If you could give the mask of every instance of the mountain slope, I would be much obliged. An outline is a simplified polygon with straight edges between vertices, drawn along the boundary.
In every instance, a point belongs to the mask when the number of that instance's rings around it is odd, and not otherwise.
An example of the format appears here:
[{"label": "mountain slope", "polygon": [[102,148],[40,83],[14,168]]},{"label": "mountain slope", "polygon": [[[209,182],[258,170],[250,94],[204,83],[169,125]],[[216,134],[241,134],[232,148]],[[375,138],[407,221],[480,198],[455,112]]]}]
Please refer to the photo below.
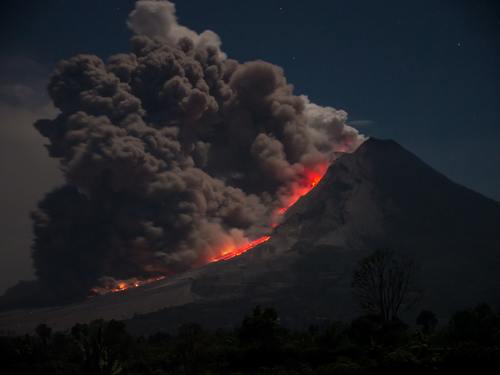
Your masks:
[{"label": "mountain slope", "polygon": [[484,301],[500,306],[500,238],[498,234],[500,223],[500,204],[452,182],[394,142],[371,139],[361,146],[356,153],[343,156],[328,172],[317,188],[298,202],[287,214],[286,220],[275,232],[269,242],[238,259],[230,266],[222,264],[214,265],[220,270],[202,275],[193,285],[193,290],[200,295],[221,296],[230,279],[232,292],[237,286],[247,308],[256,303],[271,303],[290,315],[290,320],[301,321],[326,317],[349,318],[358,312],[352,299],[350,285],[353,268],[360,258],[379,248],[389,248],[399,252],[414,260],[418,268],[419,287],[425,292],[423,298],[415,309],[428,308],[445,315],[455,310]]},{"label": "mountain slope", "polygon": [[306,324],[327,319],[348,319],[359,312],[352,298],[350,286],[353,268],[359,259],[379,248],[390,248],[412,258],[419,268],[419,286],[424,290],[424,297],[416,309],[431,309],[444,316],[454,310],[485,301],[500,306],[500,204],[452,182],[394,142],[369,139],[353,154],[345,154],[332,166],[318,186],[289,210],[283,223],[277,228],[268,242],[234,259],[213,264],[177,277],[116,295],[107,295],[66,307],[0,314],[0,329],[26,330],[43,321],[63,329],[76,322],[94,319],[98,317],[128,319],[136,313],[145,314],[129,321],[130,328],[139,332],[171,328],[184,321],[199,321],[210,326],[226,326],[238,321],[243,313],[256,304],[273,305],[279,309],[284,321],[295,325]]}]

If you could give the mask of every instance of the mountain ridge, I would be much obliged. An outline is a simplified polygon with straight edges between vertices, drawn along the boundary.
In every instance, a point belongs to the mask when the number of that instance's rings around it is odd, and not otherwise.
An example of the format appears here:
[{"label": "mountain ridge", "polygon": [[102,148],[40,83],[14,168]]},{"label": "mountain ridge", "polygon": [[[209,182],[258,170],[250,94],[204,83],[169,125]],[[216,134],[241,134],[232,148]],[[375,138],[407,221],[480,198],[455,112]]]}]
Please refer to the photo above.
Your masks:
[{"label": "mountain ridge", "polygon": [[500,262],[499,258],[500,242],[497,232],[500,222],[500,203],[453,182],[395,142],[370,138],[355,153],[342,155],[328,170],[325,176],[314,189],[289,209],[283,221],[274,231],[269,241],[236,258],[211,264],[175,277],[112,296],[105,296],[60,308],[20,312],[18,318],[8,313],[0,313],[0,330],[17,325],[18,330],[32,329],[36,323],[45,322],[64,329],[76,322],[99,317],[129,319],[136,314],[143,314],[127,321],[135,332],[150,332],[156,329],[170,329],[182,322],[195,321],[214,327],[230,325],[255,304],[275,306],[282,314],[283,321],[293,325],[304,325],[324,319],[348,319],[360,312],[352,296],[350,286],[352,272],[358,260],[379,248],[391,248],[415,260],[420,269],[419,282],[426,294],[417,308],[431,309],[444,316],[457,309],[481,302],[500,306]]}]

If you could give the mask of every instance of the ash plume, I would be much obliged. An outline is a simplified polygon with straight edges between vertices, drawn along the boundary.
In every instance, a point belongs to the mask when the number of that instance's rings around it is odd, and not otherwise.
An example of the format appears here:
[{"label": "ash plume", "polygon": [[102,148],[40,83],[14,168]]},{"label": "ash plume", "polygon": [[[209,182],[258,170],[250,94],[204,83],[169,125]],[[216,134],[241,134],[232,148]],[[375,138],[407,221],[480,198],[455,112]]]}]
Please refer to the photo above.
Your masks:
[{"label": "ash plume", "polygon": [[178,23],[174,4],[168,1],[139,0],[130,14],[128,25],[135,34],[131,40],[131,52],[111,56],[106,62],[94,55],[79,55],[60,62],[53,73],[48,89],[54,104],[60,112],[56,119],[38,121],[35,126],[48,141],[47,148],[51,157],[58,159],[67,184],[48,194],[33,213],[35,240],[33,246],[34,264],[40,283],[63,296],[86,293],[104,277],[123,279],[171,274],[204,264],[224,246],[237,246],[268,233],[276,217],[276,210],[287,204],[296,187],[301,185],[309,171],[334,162],[335,152],[353,152],[365,139],[346,123],[346,112],[312,104],[307,97],[295,95],[281,68],[263,61],[241,63],[227,57],[221,49],[221,39],[212,31],[196,32]]}]

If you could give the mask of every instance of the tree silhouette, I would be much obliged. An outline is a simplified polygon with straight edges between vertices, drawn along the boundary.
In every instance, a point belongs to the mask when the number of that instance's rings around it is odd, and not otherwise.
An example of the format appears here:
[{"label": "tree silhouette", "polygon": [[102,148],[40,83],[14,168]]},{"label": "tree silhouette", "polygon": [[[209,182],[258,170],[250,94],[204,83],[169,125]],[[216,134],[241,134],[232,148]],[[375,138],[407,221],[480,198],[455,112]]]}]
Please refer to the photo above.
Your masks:
[{"label": "tree silhouette", "polygon": [[424,334],[428,334],[432,333],[435,329],[438,323],[438,320],[435,314],[431,311],[427,310],[422,310],[424,311],[421,311],[416,320],[416,324],[421,327],[421,329]]},{"label": "tree silhouette", "polygon": [[274,342],[279,334],[280,330],[279,320],[277,312],[271,308],[262,309],[260,306],[256,306],[251,314],[246,316],[243,321],[239,330],[239,337],[244,342],[262,345],[269,345]]},{"label": "tree silhouette", "polygon": [[35,331],[37,335],[40,339],[43,345],[46,346],[51,337],[52,333],[52,329],[48,326],[45,324],[41,324],[36,327]]},{"label": "tree silhouette", "polygon": [[71,330],[71,335],[75,340],[82,356],[82,373],[92,375],[117,375],[122,373],[122,367],[118,357],[117,349],[124,349],[122,344],[126,344],[127,338],[124,324],[113,320],[109,322],[105,322],[102,320],[97,320],[88,324],[77,324]]},{"label": "tree silhouette", "polygon": [[401,308],[409,307],[418,299],[420,295],[419,291],[415,288],[415,267],[413,262],[398,255],[394,252],[390,250],[377,250],[371,255],[361,260],[358,264],[354,272],[352,284],[354,294],[359,301],[361,307],[366,313],[379,315],[385,321],[396,319]]}]

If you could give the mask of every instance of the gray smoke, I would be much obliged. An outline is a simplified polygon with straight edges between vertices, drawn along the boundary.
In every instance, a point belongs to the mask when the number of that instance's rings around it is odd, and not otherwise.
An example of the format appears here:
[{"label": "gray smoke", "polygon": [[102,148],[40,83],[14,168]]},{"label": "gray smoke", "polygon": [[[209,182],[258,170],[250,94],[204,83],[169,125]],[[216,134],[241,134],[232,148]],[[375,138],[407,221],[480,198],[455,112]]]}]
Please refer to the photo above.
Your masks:
[{"label": "gray smoke", "polygon": [[93,55],[79,55],[58,63],[49,85],[49,94],[60,113],[55,119],[38,121],[35,126],[48,141],[47,147],[51,157],[57,158],[66,179],[66,185],[47,195],[33,214],[35,233],[33,256],[39,281],[62,295],[88,291],[103,276],[121,279],[170,274],[201,265],[220,253],[221,248],[239,245],[268,233],[278,208],[286,204],[297,187],[304,183],[306,173],[334,160],[336,152],[351,152],[365,140],[356,130],[346,125],[346,112],[313,104],[304,96],[295,95],[281,68],[263,61],[254,61],[241,64],[222,53],[220,38],[212,31],[197,33],[177,23],[174,4],[168,1],[139,0],[130,15],[128,25],[136,33],[131,40],[131,52],[112,56],[106,62]]}]

